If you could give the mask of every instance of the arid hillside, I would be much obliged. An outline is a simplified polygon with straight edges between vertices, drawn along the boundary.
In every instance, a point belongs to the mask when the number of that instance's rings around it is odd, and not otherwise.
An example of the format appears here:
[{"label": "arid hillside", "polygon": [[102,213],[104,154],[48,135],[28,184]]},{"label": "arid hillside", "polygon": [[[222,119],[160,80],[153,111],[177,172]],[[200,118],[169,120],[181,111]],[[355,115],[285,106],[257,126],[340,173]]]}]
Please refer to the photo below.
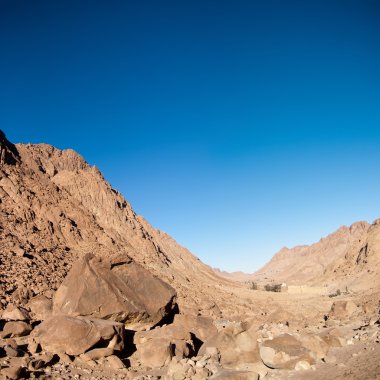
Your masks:
[{"label": "arid hillside", "polygon": [[309,246],[297,246],[293,248],[283,248],[262,268],[251,276],[250,279],[262,283],[274,282],[279,283],[286,283],[290,285],[306,285],[336,287],[344,288],[348,286],[352,288],[362,287],[369,288],[379,274],[380,245],[378,239],[380,231],[379,222],[376,221],[371,225],[366,222],[358,222],[348,227],[344,226],[316,243]]},{"label": "arid hillside", "polygon": [[69,270],[73,261],[85,254],[90,253],[103,257],[117,255],[131,258],[175,288],[178,294],[179,307],[201,309],[205,313],[220,313],[215,301],[213,288],[227,282],[214,274],[212,270],[165,233],[154,228],[143,218],[135,213],[130,205],[121,194],[110,186],[96,167],[89,166],[81,156],[70,149],[62,151],[45,144],[20,144],[14,145],[7,141],[3,144],[6,154],[6,159],[0,167],[0,232],[1,236],[0,247],[1,254],[0,271],[0,298],[3,306],[16,297],[26,297],[54,290],[58,287]]}]

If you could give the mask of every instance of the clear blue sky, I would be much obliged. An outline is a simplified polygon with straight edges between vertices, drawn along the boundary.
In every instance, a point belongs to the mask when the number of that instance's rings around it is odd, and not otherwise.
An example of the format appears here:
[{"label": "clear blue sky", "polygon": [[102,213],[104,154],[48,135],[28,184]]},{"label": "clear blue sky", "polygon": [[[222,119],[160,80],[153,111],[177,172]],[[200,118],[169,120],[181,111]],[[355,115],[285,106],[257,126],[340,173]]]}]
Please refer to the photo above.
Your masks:
[{"label": "clear blue sky", "polygon": [[113,186],[121,191],[137,211],[155,226],[167,232],[207,263],[228,270],[255,271],[283,246],[311,243],[342,225],[365,219],[371,221],[380,216],[380,2],[375,0],[229,1],[79,1],[0,0],[0,125],[13,142],[46,142],[61,148],[73,148],[99,167]]}]

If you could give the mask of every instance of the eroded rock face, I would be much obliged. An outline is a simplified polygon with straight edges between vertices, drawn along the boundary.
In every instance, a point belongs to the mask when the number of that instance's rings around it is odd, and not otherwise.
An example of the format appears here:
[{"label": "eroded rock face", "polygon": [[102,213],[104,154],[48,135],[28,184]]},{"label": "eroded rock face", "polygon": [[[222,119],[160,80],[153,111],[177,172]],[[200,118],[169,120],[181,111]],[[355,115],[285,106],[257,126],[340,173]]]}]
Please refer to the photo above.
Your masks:
[{"label": "eroded rock face", "polygon": [[60,313],[74,316],[78,315],[112,320],[125,323],[131,328],[153,326],[158,323],[166,316],[174,310],[176,294],[173,288],[154,276],[148,271],[128,258],[122,262],[105,262],[91,254],[87,254],[76,262],[54,296],[53,309],[54,314]]},{"label": "eroded rock face", "polygon": [[36,343],[40,344],[43,350],[53,353],[64,353],[75,356],[80,355],[92,348],[97,343],[102,342],[107,346],[108,342],[112,342],[113,350],[121,350],[124,346],[124,328],[123,324],[116,322],[90,318],[76,317],[61,315],[55,315],[46,320],[33,330],[32,338]]}]

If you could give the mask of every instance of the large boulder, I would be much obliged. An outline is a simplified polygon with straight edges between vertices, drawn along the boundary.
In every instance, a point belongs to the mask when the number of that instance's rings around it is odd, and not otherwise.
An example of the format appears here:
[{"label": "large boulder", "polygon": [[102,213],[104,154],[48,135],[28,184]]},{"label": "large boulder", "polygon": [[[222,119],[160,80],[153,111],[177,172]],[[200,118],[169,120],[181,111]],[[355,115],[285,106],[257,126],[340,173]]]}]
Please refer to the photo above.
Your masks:
[{"label": "large boulder", "polygon": [[167,325],[147,331],[138,331],[134,336],[134,343],[136,347],[136,351],[131,359],[137,361],[146,366],[152,368],[159,368],[170,362],[173,355],[178,359],[195,355],[199,346],[199,342],[203,342],[208,335],[212,335],[217,331],[210,318],[191,315],[176,315],[172,324]]},{"label": "large boulder", "polygon": [[175,306],[176,292],[172,287],[153,275],[147,270],[129,259],[111,259],[103,261],[91,254],[87,254],[76,262],[54,296],[53,307],[53,313],[61,313],[76,316],[86,316],[95,318],[108,319],[124,323],[132,329],[137,329],[149,326],[153,326],[160,322],[164,317],[173,312]]},{"label": "large boulder", "polygon": [[224,329],[218,332],[205,341],[199,351],[199,355],[204,355],[208,347],[216,347],[220,354],[220,362],[224,368],[238,369],[247,364],[254,363],[260,361],[259,351],[257,341],[256,325],[251,327],[243,323],[235,323],[229,325]]},{"label": "large boulder", "polygon": [[32,339],[42,347],[45,351],[58,354],[63,353],[76,356],[84,353],[96,345],[111,346],[115,350],[122,350],[124,347],[124,325],[118,322],[96,319],[80,317],[72,317],[64,315],[56,315],[47,319],[34,329],[32,335]]},{"label": "large boulder", "polygon": [[189,314],[183,315],[185,314],[176,314],[174,320],[174,324],[181,327],[183,331],[189,332],[193,334],[197,339],[203,343],[209,338],[217,333],[217,329],[211,319],[207,317],[203,316],[198,316]]},{"label": "large boulder", "polygon": [[180,322],[175,319],[172,324],[161,327],[157,327],[153,330],[136,332],[134,336],[134,343],[136,347],[136,351],[133,356],[132,360],[136,360],[140,362],[144,365],[151,368],[160,368],[169,363],[173,355],[179,358],[187,357],[192,353],[194,353],[194,344],[192,340],[192,336],[187,326],[185,326]]},{"label": "large boulder", "polygon": [[301,341],[295,336],[288,334],[282,334],[270,340],[264,341],[260,346],[260,356],[264,364],[268,367],[274,369],[294,369],[298,361],[305,361],[310,364],[314,364],[316,355],[302,345]]}]

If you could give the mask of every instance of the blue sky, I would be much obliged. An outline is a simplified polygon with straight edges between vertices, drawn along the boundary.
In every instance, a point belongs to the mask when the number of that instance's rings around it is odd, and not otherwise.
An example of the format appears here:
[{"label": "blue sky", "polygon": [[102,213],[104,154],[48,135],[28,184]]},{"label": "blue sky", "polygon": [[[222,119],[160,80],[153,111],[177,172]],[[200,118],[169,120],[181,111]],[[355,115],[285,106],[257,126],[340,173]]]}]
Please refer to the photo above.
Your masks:
[{"label": "blue sky", "polygon": [[156,227],[166,231],[208,264],[228,270],[255,271],[283,246],[311,243],[342,225],[379,217],[380,114],[380,3],[374,0],[244,1],[38,1],[0,0],[0,125],[13,142],[46,142],[61,148],[73,148],[102,170],[106,179],[132,203],[133,207]]}]

